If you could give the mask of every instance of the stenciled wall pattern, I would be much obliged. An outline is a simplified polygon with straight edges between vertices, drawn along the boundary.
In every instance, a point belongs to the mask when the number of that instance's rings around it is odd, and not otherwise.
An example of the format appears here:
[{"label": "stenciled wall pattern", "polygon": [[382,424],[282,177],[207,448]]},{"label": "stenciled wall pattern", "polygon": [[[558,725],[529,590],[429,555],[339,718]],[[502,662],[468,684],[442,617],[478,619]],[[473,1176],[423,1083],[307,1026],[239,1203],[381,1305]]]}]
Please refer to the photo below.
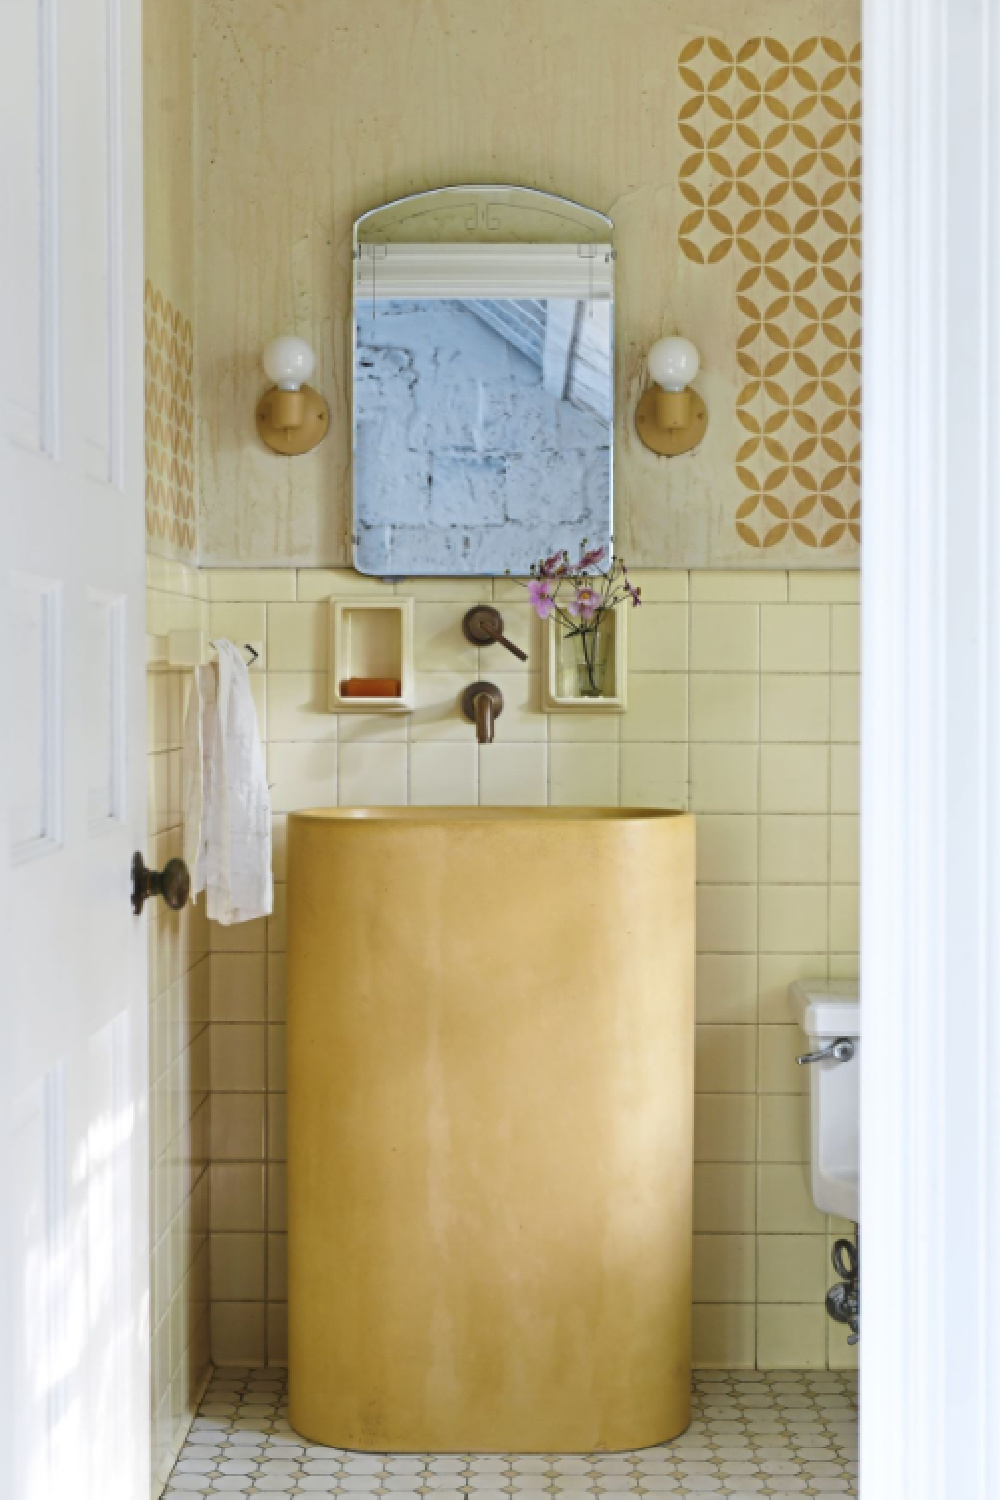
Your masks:
[{"label": "stenciled wall pattern", "polygon": [[191,322],[147,279],[144,293],[145,381],[146,530],[151,547],[156,552],[191,558],[196,550],[196,515],[194,431],[194,342]]},{"label": "stenciled wall pattern", "polygon": [[742,382],[737,395],[737,415],[744,437],[734,458],[743,495],[732,516],[736,534],[751,549],[770,549],[788,539],[798,543],[804,557],[813,549],[853,550],[860,541],[860,278],[861,106],[860,45],[848,48],[832,36],[813,37],[789,47],[773,36],[756,36],[734,49],[716,36],[700,36],[683,47],[678,63],[685,94],[677,117],[681,138],[691,150],[679,168],[680,188],[689,210],[679,226],[678,243],[686,258],[709,269],[730,257],[737,261],[738,361]]}]

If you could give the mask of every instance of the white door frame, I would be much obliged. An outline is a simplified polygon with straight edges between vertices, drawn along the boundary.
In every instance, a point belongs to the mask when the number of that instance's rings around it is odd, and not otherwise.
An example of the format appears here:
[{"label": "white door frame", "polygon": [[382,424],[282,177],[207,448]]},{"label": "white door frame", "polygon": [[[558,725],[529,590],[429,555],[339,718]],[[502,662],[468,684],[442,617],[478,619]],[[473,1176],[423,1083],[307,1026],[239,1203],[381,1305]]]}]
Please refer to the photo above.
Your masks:
[{"label": "white door frame", "polygon": [[1000,1495],[1000,5],[990,0],[865,0],[865,523],[863,601],[863,972],[862,1167],[863,1290],[861,1490],[869,1500],[987,1500]]}]

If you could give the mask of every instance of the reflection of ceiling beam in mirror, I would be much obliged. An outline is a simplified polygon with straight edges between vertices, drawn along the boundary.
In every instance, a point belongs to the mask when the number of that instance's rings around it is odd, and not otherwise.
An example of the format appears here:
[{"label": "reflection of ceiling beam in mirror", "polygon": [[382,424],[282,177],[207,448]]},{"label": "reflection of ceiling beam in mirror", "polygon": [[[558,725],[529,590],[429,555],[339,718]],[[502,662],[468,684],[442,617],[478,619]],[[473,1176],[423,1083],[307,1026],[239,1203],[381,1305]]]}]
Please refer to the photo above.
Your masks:
[{"label": "reflection of ceiling beam in mirror", "polygon": [[610,302],[594,301],[580,304],[569,374],[568,400],[590,412],[610,427],[612,382],[611,375],[612,335]]},{"label": "reflection of ceiling beam in mirror", "polygon": [[591,301],[609,299],[613,296],[613,252],[610,245],[502,244],[423,244],[359,245],[356,250],[354,288],[357,299],[496,298],[531,299],[566,297]]},{"label": "reflection of ceiling beam in mirror", "polygon": [[543,346],[546,335],[546,302],[538,300],[510,299],[492,300],[476,299],[470,300],[460,299],[460,304],[501,336],[535,365],[542,366]]},{"label": "reflection of ceiling beam in mirror", "polygon": [[546,314],[542,361],[543,388],[559,400],[565,399],[568,392],[572,360],[576,341],[581,303],[567,299],[553,299],[546,304]]},{"label": "reflection of ceiling beam in mirror", "polygon": [[565,298],[552,298],[545,300],[483,299],[456,299],[456,305],[466,309],[541,369],[543,389],[558,401],[567,401],[610,425],[610,303],[581,301]]}]

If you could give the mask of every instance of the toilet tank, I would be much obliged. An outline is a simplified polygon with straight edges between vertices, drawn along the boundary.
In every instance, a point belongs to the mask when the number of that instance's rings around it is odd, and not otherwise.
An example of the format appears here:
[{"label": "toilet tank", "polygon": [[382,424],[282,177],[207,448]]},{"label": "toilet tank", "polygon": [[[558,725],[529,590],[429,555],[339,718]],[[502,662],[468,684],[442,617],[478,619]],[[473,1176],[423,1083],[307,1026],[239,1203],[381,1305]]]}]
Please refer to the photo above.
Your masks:
[{"label": "toilet tank", "polygon": [[854,1043],[854,1056],[850,1061],[822,1060],[803,1066],[808,1075],[810,1135],[811,1190],[815,1204],[821,1211],[857,1222],[859,1218],[860,1097],[860,1011],[858,981],[798,980],[789,987],[790,1007],[803,1032],[803,1053],[819,1052],[845,1037]]}]

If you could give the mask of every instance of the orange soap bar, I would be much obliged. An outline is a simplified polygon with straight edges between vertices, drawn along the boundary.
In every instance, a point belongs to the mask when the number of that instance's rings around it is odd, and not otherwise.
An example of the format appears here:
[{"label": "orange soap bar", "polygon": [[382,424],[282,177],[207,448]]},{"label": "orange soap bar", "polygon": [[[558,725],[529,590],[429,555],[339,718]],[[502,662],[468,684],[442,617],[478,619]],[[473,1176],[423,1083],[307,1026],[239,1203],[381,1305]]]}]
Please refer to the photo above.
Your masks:
[{"label": "orange soap bar", "polygon": [[355,678],[344,680],[341,684],[341,696],[346,697],[379,698],[400,697],[401,685],[398,680],[386,678]]}]

